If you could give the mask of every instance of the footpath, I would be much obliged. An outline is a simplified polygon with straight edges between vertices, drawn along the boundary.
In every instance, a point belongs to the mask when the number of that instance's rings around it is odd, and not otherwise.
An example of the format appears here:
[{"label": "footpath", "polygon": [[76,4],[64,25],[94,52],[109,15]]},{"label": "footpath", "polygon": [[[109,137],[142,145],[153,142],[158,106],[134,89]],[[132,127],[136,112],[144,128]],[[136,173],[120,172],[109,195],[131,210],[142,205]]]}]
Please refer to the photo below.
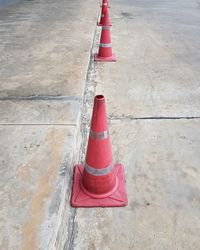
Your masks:
[{"label": "footpath", "polygon": [[[0,214],[0,249],[15,249],[116,250],[137,249],[160,250],[165,249],[198,250],[200,243],[199,235],[200,227],[200,98],[200,60],[199,51],[200,23],[199,6],[194,0],[146,1],[118,0],[110,3],[112,47],[117,57],[117,63],[95,63],[92,56],[98,47],[100,30],[96,25],[100,4],[92,0],[67,2],[62,1],[30,1],[8,7],[5,11],[0,10],[1,39],[0,44],[1,59],[0,64]],[[128,206],[119,208],[93,208],[75,209],[70,206],[73,167],[77,163],[83,162],[87,141],[93,102],[95,94],[105,95],[114,160],[121,163],[125,166]]]}]

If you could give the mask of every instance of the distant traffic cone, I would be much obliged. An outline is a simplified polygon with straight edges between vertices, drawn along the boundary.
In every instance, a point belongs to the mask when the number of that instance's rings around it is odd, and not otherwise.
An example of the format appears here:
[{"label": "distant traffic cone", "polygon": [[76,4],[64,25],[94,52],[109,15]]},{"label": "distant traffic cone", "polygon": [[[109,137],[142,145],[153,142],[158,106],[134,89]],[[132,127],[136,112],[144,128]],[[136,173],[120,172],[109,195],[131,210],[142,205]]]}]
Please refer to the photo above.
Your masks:
[{"label": "distant traffic cone", "polygon": [[73,207],[113,207],[126,206],[128,201],[127,200],[127,196],[125,184],[124,167],[120,164],[112,164],[112,152],[108,128],[105,105],[105,98],[101,95],[97,95],[94,100],[94,104],[90,132],[87,149],[85,164],[83,166],[82,164],[75,166],[73,188],[72,194],[71,203]]},{"label": "distant traffic cone", "polygon": [[99,26],[112,26],[110,21],[108,7],[108,3],[106,2],[102,4],[102,8],[100,22],[96,24]]},{"label": "distant traffic cone", "polygon": [[112,48],[110,32],[110,27],[108,26],[103,26],[100,40],[99,50],[98,54],[96,54],[94,55],[94,59],[95,61],[108,62],[112,62],[116,61],[116,57],[115,54],[112,53]]},{"label": "distant traffic cone", "polygon": [[105,3],[109,9],[110,7],[108,0],[102,0],[102,3],[101,8]]}]

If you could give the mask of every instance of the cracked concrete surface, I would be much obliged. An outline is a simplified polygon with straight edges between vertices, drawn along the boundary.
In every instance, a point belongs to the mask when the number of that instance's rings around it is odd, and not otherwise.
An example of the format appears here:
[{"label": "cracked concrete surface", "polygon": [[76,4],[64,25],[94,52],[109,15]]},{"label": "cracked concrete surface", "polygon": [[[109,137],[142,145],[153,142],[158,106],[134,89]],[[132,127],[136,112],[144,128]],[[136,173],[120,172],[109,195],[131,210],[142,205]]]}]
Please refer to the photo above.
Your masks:
[{"label": "cracked concrete surface", "polygon": [[[198,250],[200,243],[199,237],[200,225],[200,174],[199,170],[200,156],[200,97],[200,53],[199,39],[200,35],[200,14],[198,1],[177,0],[173,1],[149,0],[130,0],[110,2],[111,29],[113,49],[119,60],[115,63],[94,63],[92,55],[97,49],[100,28],[95,28],[98,11],[98,3],[90,0],[82,2],[59,1],[23,1],[0,9],[0,21],[2,33],[0,47],[1,54],[0,69],[0,136],[1,140],[0,155],[0,232],[0,249],[41,249],[90,250],[159,249]],[[129,204],[126,208],[103,208],[75,209],[69,206],[72,181],[72,170],[75,163],[84,161],[94,94],[104,94],[106,98],[110,132],[115,162],[124,163]]]}]

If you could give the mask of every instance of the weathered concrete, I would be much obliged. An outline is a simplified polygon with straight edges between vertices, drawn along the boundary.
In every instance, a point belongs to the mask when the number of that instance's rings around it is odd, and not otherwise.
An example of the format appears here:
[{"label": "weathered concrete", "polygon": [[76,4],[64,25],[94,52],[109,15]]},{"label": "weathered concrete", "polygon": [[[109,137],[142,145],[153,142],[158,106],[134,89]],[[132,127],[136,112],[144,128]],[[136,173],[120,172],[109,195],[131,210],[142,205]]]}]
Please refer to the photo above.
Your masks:
[{"label": "weathered concrete", "polygon": [[[2,250],[11,249],[51,249],[55,242],[55,236],[60,219],[60,209],[61,203],[70,179],[70,168],[73,151],[75,126],[33,126],[29,126],[0,126],[1,147],[0,148],[0,161],[1,165],[0,172],[0,202],[1,206],[0,221],[0,247]],[[69,169],[65,170],[68,165]]]},{"label": "weathered concrete", "polygon": [[[199,43],[200,29],[199,3],[195,1],[178,0],[120,1],[111,2],[110,14],[113,25],[112,30],[113,49],[119,60],[115,63],[94,63],[92,59],[87,68],[98,8],[97,2],[89,0],[82,2],[68,2],[62,0],[58,2],[32,1],[13,5],[1,11],[0,19],[2,32],[0,47],[1,56],[0,69],[1,73],[0,92],[1,145],[0,150],[1,163],[0,196],[1,201],[0,226],[1,230],[0,241],[0,249],[59,249],[72,250],[93,249],[118,250],[125,249],[148,250],[163,249],[198,250],[200,244],[199,235],[200,225],[199,166],[200,158],[200,113],[199,109],[200,103]],[[94,94],[100,93],[106,96],[114,158],[125,165],[129,205],[125,208],[114,208],[74,209],[69,206],[70,199],[72,168],[75,163],[83,161]],[[95,35],[94,46],[98,43],[99,31]],[[82,113],[80,126],[76,125]],[[87,69],[87,76],[85,85],[85,74]],[[93,46],[92,50],[96,51],[97,47]],[[81,104],[83,92],[83,107]]]},{"label": "weathered concrete", "polygon": [[200,58],[200,45],[199,41],[200,33],[200,18],[199,5],[197,1],[178,0],[162,1],[164,0],[138,1],[118,1],[113,3],[110,11],[113,26],[111,30],[112,34],[113,50],[117,54],[118,62],[113,64],[98,64],[97,92],[103,92],[107,97],[110,107],[110,115],[117,116],[121,115],[138,117],[161,116],[200,116],[200,72],[199,68]]},{"label": "weathered concrete", "polygon": [[200,172],[199,168],[200,152],[200,135],[199,131],[200,121],[174,120],[123,121],[123,120],[111,120],[110,128],[115,161],[124,163],[126,171],[126,182],[129,201],[128,207],[124,208],[111,208],[77,209],[77,213],[75,219],[75,226],[74,230],[75,234],[74,249],[93,249],[97,250],[104,249],[135,249],[139,250],[146,249],[179,249],[183,250],[191,249],[195,250],[199,249],[200,239],[199,240],[200,220],[200,197],[199,188]]},{"label": "weathered concrete", "polygon": [[10,5],[0,6],[0,137],[0,250],[62,249],[62,237],[68,238],[68,226],[63,221],[63,212],[70,219],[71,211],[69,203],[71,189],[72,167],[79,157],[79,121],[86,74],[95,27],[98,9],[94,9],[97,3],[91,0],[83,1],[18,1]]},{"label": "weathered concrete", "polygon": [[0,124],[37,124],[37,125],[41,124],[46,125],[50,124],[67,125],[76,125],[78,118],[80,106],[80,100],[76,99],[68,100],[21,100],[8,100],[0,101],[0,115],[1,119]]},{"label": "weathered concrete", "polygon": [[[199,22],[200,24],[199,5],[196,1],[119,1],[111,4],[111,10],[113,50],[118,56],[118,63],[91,63],[86,86],[85,99],[86,104],[83,110],[83,115],[88,123],[91,112],[91,101],[94,94],[104,94],[107,99],[107,105],[114,156],[115,160],[124,164],[126,171],[126,179],[129,201],[128,208],[111,208],[75,209],[70,229],[70,235],[64,249],[88,250],[93,249],[117,250],[126,249],[147,250],[164,249],[198,250],[200,245],[199,233],[200,226],[200,173],[199,169],[200,157],[200,108],[200,75],[199,71],[200,63],[199,53],[200,49],[199,39],[200,35]],[[87,123],[84,131],[88,131]],[[95,45],[93,51],[98,50]],[[97,38],[95,44],[99,43]]]},{"label": "weathered concrete", "polygon": [[5,96],[16,95],[20,96],[41,95],[61,95],[80,96],[82,89],[85,77],[93,34],[95,26],[98,9],[95,10],[96,2],[90,0],[86,1],[63,1],[65,0],[55,1],[51,0],[49,1],[21,1],[17,5],[13,5],[6,8],[0,9],[0,25],[1,29],[0,44],[0,52],[1,56],[0,67],[0,95]]}]

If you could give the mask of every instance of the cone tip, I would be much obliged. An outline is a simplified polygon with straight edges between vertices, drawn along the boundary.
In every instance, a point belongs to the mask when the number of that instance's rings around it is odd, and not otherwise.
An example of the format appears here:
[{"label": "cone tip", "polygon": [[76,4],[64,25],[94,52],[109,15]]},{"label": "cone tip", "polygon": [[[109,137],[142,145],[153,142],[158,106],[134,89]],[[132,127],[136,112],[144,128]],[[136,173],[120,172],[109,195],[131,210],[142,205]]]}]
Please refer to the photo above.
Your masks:
[{"label": "cone tip", "polygon": [[102,95],[96,95],[94,101],[97,103],[104,103],[105,101],[105,97]]}]

